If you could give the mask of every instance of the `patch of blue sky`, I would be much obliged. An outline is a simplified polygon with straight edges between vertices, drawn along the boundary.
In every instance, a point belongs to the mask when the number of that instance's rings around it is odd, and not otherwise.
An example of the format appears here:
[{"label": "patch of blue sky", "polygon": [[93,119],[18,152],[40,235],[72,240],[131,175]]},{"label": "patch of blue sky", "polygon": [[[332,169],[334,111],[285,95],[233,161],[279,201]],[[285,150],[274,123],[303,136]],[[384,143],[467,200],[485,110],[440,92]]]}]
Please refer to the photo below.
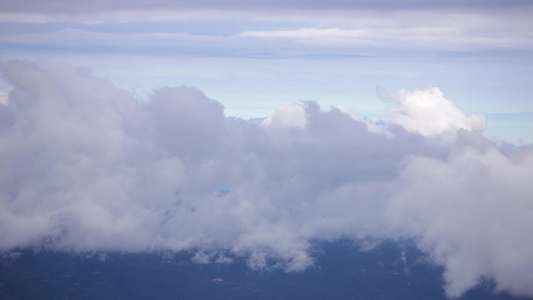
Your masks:
[{"label": "patch of blue sky", "polygon": [[533,144],[533,112],[519,112],[515,113],[496,113],[486,114],[487,122],[487,128],[485,135],[490,138],[495,139],[514,144],[520,145]]},{"label": "patch of blue sky", "polygon": [[217,196],[220,197],[224,197],[230,193],[231,191],[227,185],[223,184],[222,185],[221,184],[217,190]]}]

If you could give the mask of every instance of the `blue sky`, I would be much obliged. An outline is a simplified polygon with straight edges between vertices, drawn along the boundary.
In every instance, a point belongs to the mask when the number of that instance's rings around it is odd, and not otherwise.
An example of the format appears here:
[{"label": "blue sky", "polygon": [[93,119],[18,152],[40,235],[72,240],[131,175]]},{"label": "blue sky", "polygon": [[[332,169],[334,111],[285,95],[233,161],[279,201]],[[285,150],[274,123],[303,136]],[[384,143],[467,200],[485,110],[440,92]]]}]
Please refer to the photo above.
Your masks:
[{"label": "blue sky", "polygon": [[376,89],[389,91],[436,86],[463,111],[484,113],[489,120],[486,135],[516,143],[533,141],[533,84],[533,22],[530,17],[533,9],[530,1],[448,1],[441,3],[429,1],[292,1],[181,1],[132,2],[56,1],[21,1],[4,3],[0,12],[0,52],[4,60],[14,58],[47,59],[90,68],[95,74],[108,77],[115,83],[144,97],[153,89],[165,85],[184,85],[198,87],[210,97],[224,103],[226,115],[248,118],[269,116],[280,103],[289,103],[305,100],[317,100],[322,106],[343,105],[358,115],[374,120],[382,119],[386,106],[378,97]]}]

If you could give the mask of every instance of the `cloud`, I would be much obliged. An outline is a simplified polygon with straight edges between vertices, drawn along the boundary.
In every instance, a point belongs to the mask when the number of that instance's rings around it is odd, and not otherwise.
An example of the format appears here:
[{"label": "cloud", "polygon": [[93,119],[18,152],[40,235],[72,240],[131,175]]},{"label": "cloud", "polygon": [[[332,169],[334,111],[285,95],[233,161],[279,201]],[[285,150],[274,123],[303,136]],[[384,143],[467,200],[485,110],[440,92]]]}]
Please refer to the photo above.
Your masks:
[{"label": "cloud", "polygon": [[492,1],[488,4],[484,1],[458,1],[436,2],[428,0],[421,0],[413,1],[409,0],[395,1],[378,1],[362,0],[352,1],[336,0],[325,3],[321,1],[304,1],[300,0],[280,1],[279,0],[266,2],[262,1],[247,1],[241,0],[226,2],[222,3],[218,1],[209,0],[193,1],[183,1],[177,2],[168,0],[150,1],[117,2],[111,3],[104,1],[78,1],[74,3],[65,0],[57,1],[53,3],[45,3],[35,0],[28,0],[24,1],[8,3],[2,7],[4,11],[12,11],[35,12],[41,11],[50,12],[55,11],[62,14],[69,13],[77,13],[96,12],[110,10],[121,11],[126,11],[134,9],[141,9],[166,8],[170,10],[178,9],[238,9],[236,8],[269,10],[290,9],[334,10],[353,9],[381,9],[385,10],[402,8],[415,9],[451,9],[455,8],[472,9],[500,9],[503,7],[515,7],[531,5],[528,0],[506,1]]},{"label": "cloud", "polygon": [[[493,26],[494,14],[468,13],[463,12],[454,14],[430,11],[423,14],[417,11],[399,12],[383,12],[388,15],[385,22],[382,15],[371,12],[353,12],[362,16],[355,21],[344,19],[341,15],[336,21],[338,27],[318,28],[302,28],[283,30],[246,31],[236,34],[234,38],[256,41],[261,40],[266,40],[271,43],[276,42],[291,43],[327,47],[351,47],[359,52],[370,49],[378,49],[385,52],[387,48],[392,48],[397,51],[412,49],[441,52],[446,51],[466,51],[470,52],[492,50],[531,49],[532,45],[532,36],[518,28],[504,24],[500,26]],[[503,22],[512,15],[502,14],[496,18]],[[315,25],[334,24],[333,20],[325,20]],[[495,36],[493,32],[507,32],[506,36]],[[528,22],[522,25],[526,27],[532,26]],[[520,19],[519,15],[514,16]]]},{"label": "cloud", "polygon": [[7,105],[8,103],[8,98],[7,94],[4,93],[0,93],[0,105]]},{"label": "cloud", "polygon": [[96,50],[109,53],[117,52],[142,55],[167,54],[245,56],[270,55],[333,54],[378,56],[386,54],[396,56],[401,51],[403,55],[409,55],[413,52],[462,52],[504,53],[510,51],[530,51],[533,47],[533,25],[529,17],[533,9],[530,3],[523,1],[481,3],[469,1],[466,5],[461,2],[403,1],[337,1],[333,2],[269,1],[237,1],[225,2],[207,1],[181,2],[171,1],[114,3],[79,1],[75,3],[60,1],[52,3],[38,1],[23,1],[4,5],[0,11],[0,25],[6,27],[0,40],[8,50],[18,53],[22,50],[32,52],[47,50],[92,53]]},{"label": "cloud", "polygon": [[386,101],[396,104],[396,107],[390,108],[388,113],[394,123],[398,124],[410,131],[419,133],[425,136],[433,136],[442,134],[448,131],[454,132],[460,129],[479,131],[484,131],[486,128],[486,119],[484,115],[480,113],[472,114],[466,114],[456,107],[452,101],[445,99],[442,92],[438,88],[430,87],[424,90],[415,89],[411,91],[401,90],[387,97]]},{"label": "cloud", "polygon": [[287,40],[301,43],[321,45],[371,45],[373,42],[370,37],[372,33],[367,30],[360,29],[356,30],[345,30],[337,28],[328,28],[324,29],[310,28],[303,28],[299,29],[293,30],[269,31],[248,31],[240,33],[234,36],[236,38],[257,38],[273,40],[277,39],[285,41]]},{"label": "cloud", "polygon": [[267,118],[262,121],[262,123],[265,127],[281,129],[294,127],[299,129],[305,128],[307,121],[306,113],[304,107],[298,104],[294,104],[290,106],[286,104],[280,104],[272,116]]},{"label": "cloud", "polygon": [[529,284],[533,279],[533,275],[530,271],[532,260],[523,255],[533,250],[533,243],[527,237],[529,228],[533,225],[533,221],[528,217],[532,211],[531,197],[533,190],[526,182],[533,174],[532,146],[527,147],[521,152],[508,156],[503,154],[488,141],[472,132],[461,131],[448,159],[441,161],[424,157],[413,157],[408,160],[401,176],[404,185],[402,191],[393,196],[388,208],[387,219],[392,220],[398,230],[421,236],[420,247],[432,255],[437,262],[445,266],[446,291],[449,296],[458,297],[482,278],[493,278],[499,290],[508,290],[531,295],[533,291]]},{"label": "cloud", "polygon": [[[88,69],[47,62],[8,61],[1,64],[3,79],[13,87],[0,109],[0,246],[6,252],[18,247],[43,247],[53,250],[84,251],[197,251],[194,260],[199,263],[230,262],[232,256],[244,256],[252,268],[282,268],[288,271],[305,269],[314,263],[310,250],[312,240],[410,237],[437,263],[445,267],[446,290],[449,296],[458,296],[484,278],[493,279],[498,288],[520,295],[533,295],[529,282],[533,280],[532,244],[529,238],[533,192],[528,179],[533,177],[533,149],[529,146],[504,151],[480,133],[484,125],[482,115],[464,114],[436,88],[397,92],[390,122],[383,121],[378,125],[359,120],[342,107],[323,110],[315,101],[280,105],[272,116],[263,120],[247,120],[223,117],[224,106],[192,87],[165,87],[154,90],[148,100],[141,101],[108,80],[94,76]],[[441,138],[451,132],[452,138]]]},{"label": "cloud", "polygon": [[146,33],[130,33],[100,32],[70,28],[69,27],[56,31],[41,33],[27,33],[12,35],[5,35],[0,37],[0,41],[7,44],[16,45],[23,47],[32,47],[44,49],[73,49],[79,51],[85,51],[88,49],[97,49],[108,52],[132,52],[141,48],[147,51],[163,53],[167,53],[181,49],[182,52],[187,52],[185,48],[189,49],[203,45],[215,45],[222,51],[229,40],[214,36],[188,34],[186,33],[168,33],[164,32]]}]

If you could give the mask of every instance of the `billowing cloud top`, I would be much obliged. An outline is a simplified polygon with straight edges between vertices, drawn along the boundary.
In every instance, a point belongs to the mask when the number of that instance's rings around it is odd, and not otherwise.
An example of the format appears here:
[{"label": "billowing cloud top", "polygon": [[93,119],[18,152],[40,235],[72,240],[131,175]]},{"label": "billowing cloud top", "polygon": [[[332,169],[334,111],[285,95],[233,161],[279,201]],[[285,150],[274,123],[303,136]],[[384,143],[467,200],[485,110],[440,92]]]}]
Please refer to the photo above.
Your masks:
[{"label": "billowing cloud top", "polygon": [[479,113],[475,114],[465,114],[451,101],[444,98],[443,93],[437,88],[429,88],[425,90],[419,90],[407,91],[401,90],[389,97],[391,102],[396,102],[399,106],[389,110],[393,122],[399,124],[407,130],[420,133],[425,136],[439,135],[447,131],[456,131],[459,129],[482,131],[486,130],[486,120],[484,115]]},{"label": "billowing cloud top", "polygon": [[155,90],[148,101],[139,101],[107,80],[93,76],[89,70],[45,61],[36,63],[14,61],[1,63],[3,77],[13,88],[0,107],[0,247],[5,252],[17,247],[43,246],[49,249],[76,251],[107,251],[195,250],[197,262],[228,261],[228,254],[246,257],[251,267],[301,270],[313,264],[313,258],[309,253],[310,241],[315,239],[412,237],[418,241],[419,247],[445,268],[446,290],[449,296],[458,296],[484,278],[492,278],[498,288],[517,294],[533,294],[533,242],[529,237],[533,222],[533,150],[531,146],[503,151],[480,133],[484,126],[484,116],[464,114],[436,88],[397,92],[393,98],[392,119],[378,126],[359,120],[345,108],[333,108],[324,112],[314,101],[281,106],[271,117],[262,121],[225,118],[222,104],[208,98],[199,90],[187,87],[166,87]]}]

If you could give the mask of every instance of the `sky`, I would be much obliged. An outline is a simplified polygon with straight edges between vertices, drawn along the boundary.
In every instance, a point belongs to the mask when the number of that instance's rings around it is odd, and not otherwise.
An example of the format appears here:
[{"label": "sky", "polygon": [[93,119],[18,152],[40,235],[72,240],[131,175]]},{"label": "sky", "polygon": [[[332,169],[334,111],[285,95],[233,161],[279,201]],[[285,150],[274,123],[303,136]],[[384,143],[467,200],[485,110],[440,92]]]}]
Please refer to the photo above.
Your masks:
[{"label": "sky", "polygon": [[247,118],[265,117],[271,114],[279,104],[315,100],[325,106],[344,105],[363,118],[381,120],[386,106],[375,91],[438,87],[464,111],[484,113],[491,120],[485,135],[512,143],[533,143],[533,109],[531,77],[533,72],[533,22],[530,17],[532,8],[530,1],[446,1],[442,3],[418,0],[386,1],[259,1],[161,1],[2,1],[0,13],[0,52],[4,60],[21,58],[34,60],[47,59],[90,68],[95,74],[109,78],[116,84],[145,98],[156,87],[182,85],[197,87],[224,105],[226,115]]},{"label": "sky", "polygon": [[450,297],[457,297],[484,279],[494,280],[496,289],[533,297],[533,244],[528,234],[533,225],[533,98],[533,6],[530,1],[295,1],[16,1],[0,1],[0,251],[12,251],[18,247],[42,247],[72,251],[196,251],[196,262],[226,263],[235,255],[245,257],[251,268],[280,268],[293,272],[313,266],[312,241],[345,238],[372,240],[412,238],[433,262],[444,267],[445,290]]}]

